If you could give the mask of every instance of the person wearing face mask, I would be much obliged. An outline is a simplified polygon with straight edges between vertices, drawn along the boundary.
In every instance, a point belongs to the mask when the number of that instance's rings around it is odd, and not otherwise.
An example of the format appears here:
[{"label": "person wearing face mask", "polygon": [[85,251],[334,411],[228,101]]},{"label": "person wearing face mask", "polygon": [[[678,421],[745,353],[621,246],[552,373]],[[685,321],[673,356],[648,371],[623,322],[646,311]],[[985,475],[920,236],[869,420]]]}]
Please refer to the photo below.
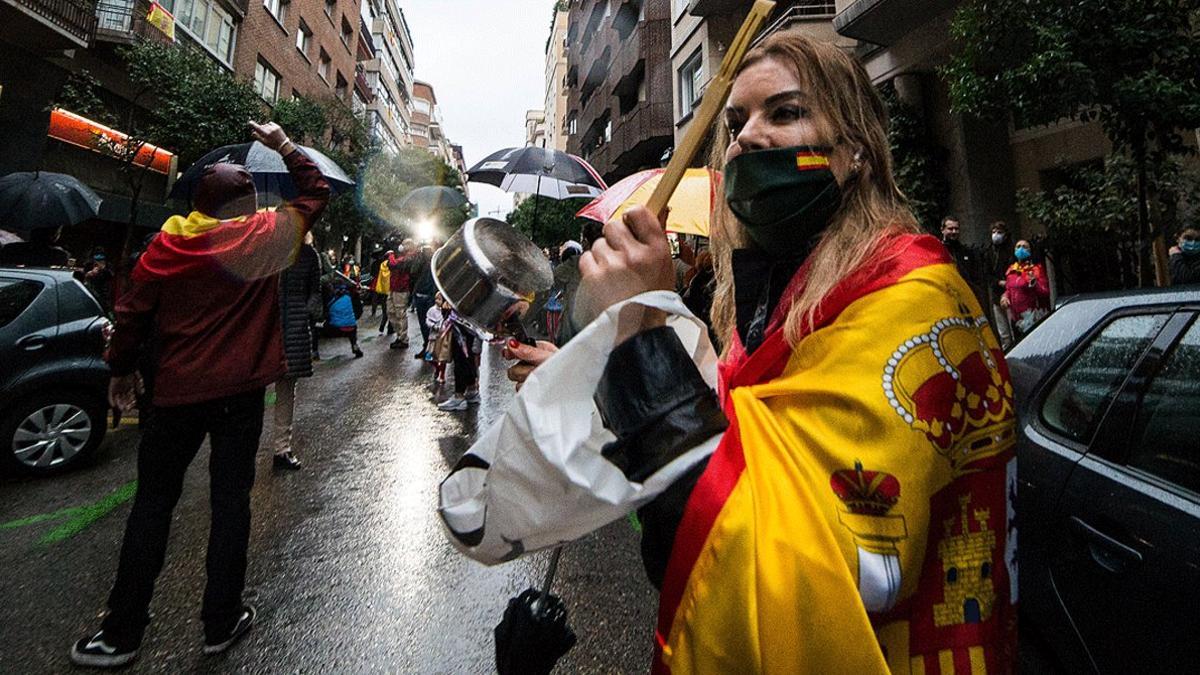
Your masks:
[{"label": "person wearing face mask", "polygon": [[[893,176],[885,107],[860,63],[832,45],[789,31],[772,34],[747,54],[736,75],[716,145],[724,148],[723,195],[714,211],[711,246],[716,268],[711,320],[723,346],[717,388],[711,389],[662,312],[630,303],[622,313],[617,339],[594,397],[612,437],[601,453],[637,490],[625,509],[640,508],[642,562],[660,592],[654,672],[880,673],[945,668],[1012,672],[1016,647],[1013,416],[1012,390],[1004,358],[978,301],[938,239],[922,234]],[[440,512],[453,544],[475,559],[493,564],[548,544],[518,506],[562,490],[553,518],[585,532],[606,524],[578,496],[587,490],[567,472],[552,484],[509,481],[470,451],[442,484]],[[656,216],[634,207],[582,256],[580,299],[591,315],[642,293],[674,289],[669,247]],[[539,364],[558,355],[544,342],[535,347],[509,342],[510,378],[522,383]],[[563,447],[553,453],[584,453],[584,448]],[[505,447],[507,453],[539,450]]]},{"label": "person wearing face mask", "polygon": [[986,252],[985,268],[990,310],[990,317],[996,330],[1002,346],[1006,349],[1014,343],[1012,329],[1008,318],[1007,311],[1001,303],[1001,299],[1006,288],[1006,272],[1015,260],[1007,225],[1004,221],[996,221],[991,224],[990,246]]},{"label": "person wearing face mask", "polygon": [[1014,249],[1015,262],[1006,270],[1005,290],[1000,302],[1007,310],[1016,338],[1021,339],[1042,319],[1050,313],[1050,291],[1045,267],[1040,263],[1033,262],[1032,248],[1028,241],[1020,239]]},{"label": "person wearing face mask", "polygon": [[1187,228],[1180,233],[1177,246],[1170,250],[1169,267],[1172,285],[1200,284],[1200,229],[1194,228]]}]

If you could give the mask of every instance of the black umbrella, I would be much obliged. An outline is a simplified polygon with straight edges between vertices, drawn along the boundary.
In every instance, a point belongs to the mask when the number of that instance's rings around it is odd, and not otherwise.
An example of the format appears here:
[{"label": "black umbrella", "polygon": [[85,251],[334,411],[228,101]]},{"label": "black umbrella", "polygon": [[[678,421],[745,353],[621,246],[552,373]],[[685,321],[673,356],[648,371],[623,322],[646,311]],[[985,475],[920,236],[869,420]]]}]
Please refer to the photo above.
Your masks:
[{"label": "black umbrella", "polygon": [[567,624],[567,609],[562,600],[549,592],[561,552],[561,547],[554,550],[542,590],[528,588],[516,597],[510,599],[501,622],[495,628],[496,665],[499,675],[545,675],[550,673],[557,661],[576,644],[576,635]]},{"label": "black umbrella", "polygon": [[410,191],[398,204],[399,210],[408,210],[427,213],[443,209],[451,209],[458,208],[468,203],[466,198],[461,191],[447,186],[424,186]]},{"label": "black umbrella", "polygon": [[[297,193],[282,157],[277,152],[255,141],[250,143],[228,145],[211,151],[192,164],[176,183],[169,195],[174,198],[190,199],[192,189],[206,168],[214,164],[225,162],[243,165],[254,177],[256,188],[260,194],[269,193],[288,199],[295,197]],[[315,149],[305,146],[296,146],[314,162],[329,184],[334,193],[340,193],[353,187],[355,183],[333,160]]]},{"label": "black umbrella", "polygon": [[579,197],[595,197],[607,189],[607,185],[595,170],[585,160],[570,154],[551,149],[534,147],[504,149],[491,154],[467,171],[469,181],[487,183],[509,192],[536,194],[555,199],[565,199]]},{"label": "black umbrella", "polygon": [[54,228],[72,225],[97,216],[102,200],[97,194],[73,176],[48,172],[16,172],[0,178],[0,224],[10,231],[27,233],[35,229]]}]

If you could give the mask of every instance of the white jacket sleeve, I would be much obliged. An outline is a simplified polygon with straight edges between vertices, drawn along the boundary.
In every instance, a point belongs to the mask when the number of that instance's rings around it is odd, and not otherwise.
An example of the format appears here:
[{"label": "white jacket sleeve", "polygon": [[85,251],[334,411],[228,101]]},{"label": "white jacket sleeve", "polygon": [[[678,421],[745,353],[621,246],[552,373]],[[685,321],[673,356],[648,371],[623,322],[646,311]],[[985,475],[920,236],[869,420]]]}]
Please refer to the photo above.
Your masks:
[{"label": "white jacket sleeve", "polygon": [[617,439],[604,425],[593,398],[617,336],[619,310],[632,302],[661,309],[669,313],[669,322],[710,388],[716,384],[716,356],[703,323],[693,316],[675,293],[659,291],[643,294],[610,308],[534,372],[501,418],[474,443],[441,485],[439,511],[450,542],[465,554],[483,563],[495,564],[579,538],[623,516],[655,498],[694,465],[712,453],[721,438],[717,435],[680,454],[641,482],[632,481],[600,452],[605,445]]}]

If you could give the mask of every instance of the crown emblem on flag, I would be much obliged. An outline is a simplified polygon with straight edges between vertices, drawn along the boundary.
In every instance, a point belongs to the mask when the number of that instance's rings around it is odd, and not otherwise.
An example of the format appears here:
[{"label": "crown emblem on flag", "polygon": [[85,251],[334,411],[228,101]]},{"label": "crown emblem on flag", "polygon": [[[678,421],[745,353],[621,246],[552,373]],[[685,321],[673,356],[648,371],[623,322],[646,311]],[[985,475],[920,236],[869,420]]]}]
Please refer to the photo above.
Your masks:
[{"label": "crown emblem on flag", "polygon": [[884,472],[864,470],[861,462],[856,460],[853,469],[843,469],[833,473],[830,480],[831,487],[836,496],[845,504],[851,513],[875,516],[885,515],[898,501],[900,494],[900,484],[894,476]]},{"label": "crown emblem on flag", "polygon": [[1013,417],[1012,387],[1000,349],[989,347],[982,334],[987,321],[981,317],[958,316],[939,320],[925,333],[908,339],[895,350],[887,361],[882,378],[883,389],[891,408],[913,429],[923,432],[939,453],[948,458],[955,470],[977,459],[994,455],[1010,447],[1015,442],[1011,425],[999,424]]}]

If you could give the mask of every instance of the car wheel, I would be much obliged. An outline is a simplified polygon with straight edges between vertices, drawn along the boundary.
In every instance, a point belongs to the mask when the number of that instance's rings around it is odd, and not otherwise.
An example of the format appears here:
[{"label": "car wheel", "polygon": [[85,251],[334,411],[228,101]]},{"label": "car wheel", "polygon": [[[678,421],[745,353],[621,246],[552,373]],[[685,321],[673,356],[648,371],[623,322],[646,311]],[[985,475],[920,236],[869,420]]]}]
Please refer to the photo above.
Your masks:
[{"label": "car wheel", "polygon": [[0,422],[0,449],[5,463],[12,468],[27,474],[50,474],[75,465],[89,456],[102,441],[106,431],[106,408],[99,402],[82,396],[63,393],[58,395],[40,395],[6,409]]}]

